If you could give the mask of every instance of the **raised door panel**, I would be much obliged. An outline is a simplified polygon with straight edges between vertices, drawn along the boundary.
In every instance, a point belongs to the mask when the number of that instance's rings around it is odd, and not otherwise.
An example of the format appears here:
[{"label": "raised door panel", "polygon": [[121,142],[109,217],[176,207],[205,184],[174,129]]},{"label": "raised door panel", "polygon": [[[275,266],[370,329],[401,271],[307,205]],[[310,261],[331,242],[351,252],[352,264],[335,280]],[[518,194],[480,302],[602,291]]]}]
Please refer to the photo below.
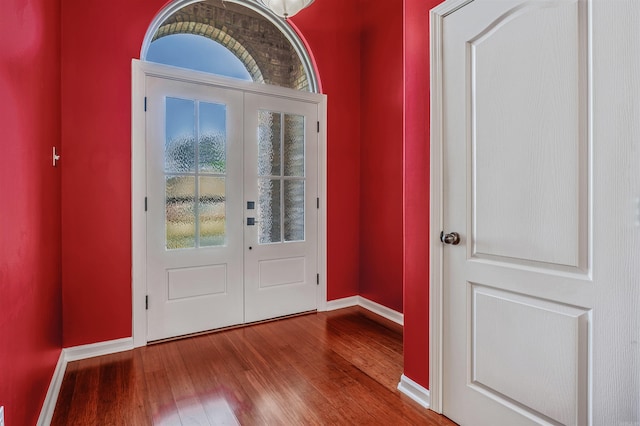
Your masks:
[{"label": "raised door panel", "polygon": [[471,362],[470,385],[487,396],[526,415],[565,425],[584,425],[587,417],[586,393],[588,372],[587,363],[589,350],[588,328],[591,313],[587,310],[504,291],[476,284],[469,284],[470,299],[469,326],[471,330],[470,356]]},{"label": "raised door panel", "polygon": [[480,34],[468,41],[468,71],[469,135],[472,160],[469,172],[472,198],[471,237],[472,255],[513,263],[532,263],[545,268],[547,264],[572,269],[585,268],[587,261],[587,219],[585,208],[588,202],[587,156],[589,147],[588,139],[586,61],[584,33],[580,27],[582,9],[578,2],[529,2],[509,10],[491,22]]}]

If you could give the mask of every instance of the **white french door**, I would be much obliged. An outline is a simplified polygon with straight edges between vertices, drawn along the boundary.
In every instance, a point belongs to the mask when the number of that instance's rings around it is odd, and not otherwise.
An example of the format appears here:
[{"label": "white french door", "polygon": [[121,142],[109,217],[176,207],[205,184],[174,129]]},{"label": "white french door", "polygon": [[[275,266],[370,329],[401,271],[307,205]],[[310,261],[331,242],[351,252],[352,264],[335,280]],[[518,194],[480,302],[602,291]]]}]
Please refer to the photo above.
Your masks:
[{"label": "white french door", "polygon": [[245,223],[245,322],[251,322],[316,309],[318,208],[317,204],[318,184],[317,105],[264,95],[245,94],[245,103]]},{"label": "white french door", "polygon": [[317,238],[317,124],[318,103],[265,95],[260,95],[232,88],[146,76],[146,108],[147,340],[151,341],[317,309]]},{"label": "white french door", "polygon": [[242,92],[154,77],[147,77],[147,138],[146,149],[147,181],[147,309],[148,326],[147,337],[149,341],[237,324],[243,322],[243,244],[242,203],[243,199]]}]

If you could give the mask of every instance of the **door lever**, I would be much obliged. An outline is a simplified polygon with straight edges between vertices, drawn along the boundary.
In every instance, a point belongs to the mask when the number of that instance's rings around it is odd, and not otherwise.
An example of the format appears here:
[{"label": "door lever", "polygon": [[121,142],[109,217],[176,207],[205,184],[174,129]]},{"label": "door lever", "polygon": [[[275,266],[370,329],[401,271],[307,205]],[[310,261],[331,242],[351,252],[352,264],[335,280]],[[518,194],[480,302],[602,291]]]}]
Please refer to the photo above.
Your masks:
[{"label": "door lever", "polygon": [[457,232],[453,232],[445,234],[443,230],[440,235],[440,239],[442,243],[450,245],[458,245],[460,241],[460,237],[458,233]]}]

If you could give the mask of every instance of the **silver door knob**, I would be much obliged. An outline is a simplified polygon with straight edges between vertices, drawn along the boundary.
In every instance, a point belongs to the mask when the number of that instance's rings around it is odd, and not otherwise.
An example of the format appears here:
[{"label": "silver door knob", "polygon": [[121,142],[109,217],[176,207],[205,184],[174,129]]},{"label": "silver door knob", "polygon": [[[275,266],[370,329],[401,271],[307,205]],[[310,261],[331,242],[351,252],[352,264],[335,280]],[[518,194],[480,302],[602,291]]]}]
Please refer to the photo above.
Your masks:
[{"label": "silver door knob", "polygon": [[454,245],[458,245],[460,241],[460,237],[458,233],[457,232],[453,232],[445,234],[444,232],[441,232],[440,237],[441,242],[445,244]]}]

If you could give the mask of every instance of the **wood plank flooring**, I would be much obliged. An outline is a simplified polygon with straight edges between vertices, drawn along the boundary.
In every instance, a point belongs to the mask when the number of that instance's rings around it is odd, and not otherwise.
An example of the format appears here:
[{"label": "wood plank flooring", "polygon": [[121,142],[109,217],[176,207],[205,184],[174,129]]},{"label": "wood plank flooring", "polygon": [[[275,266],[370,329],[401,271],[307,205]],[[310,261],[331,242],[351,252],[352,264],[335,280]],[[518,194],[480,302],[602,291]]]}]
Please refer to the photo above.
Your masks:
[{"label": "wood plank flooring", "polygon": [[399,392],[396,387],[402,373],[402,333],[398,326],[376,319],[360,308],[349,308],[337,311],[317,313],[143,347],[132,351],[68,363],[53,419],[52,425],[267,425],[454,425],[452,421],[423,408]]}]

